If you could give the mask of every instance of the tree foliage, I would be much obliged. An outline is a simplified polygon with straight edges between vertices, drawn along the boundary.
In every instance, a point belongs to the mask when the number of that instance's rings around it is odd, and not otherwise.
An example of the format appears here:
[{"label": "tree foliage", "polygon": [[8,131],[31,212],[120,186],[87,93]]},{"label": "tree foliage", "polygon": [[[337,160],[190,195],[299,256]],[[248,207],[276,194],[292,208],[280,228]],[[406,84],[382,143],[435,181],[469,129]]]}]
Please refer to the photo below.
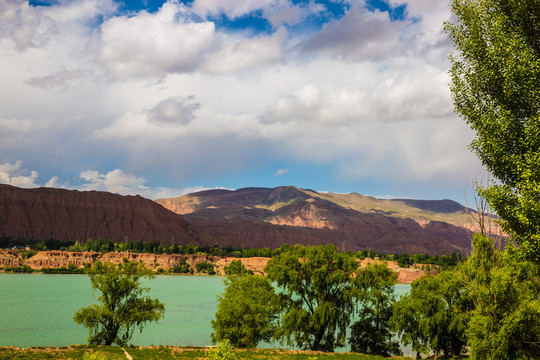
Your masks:
[{"label": "tree foliage", "polygon": [[249,270],[249,272],[245,267],[240,260],[233,260],[229,265],[224,267],[224,271],[226,275],[244,275],[248,274],[253,275],[253,271]]},{"label": "tree foliage", "polygon": [[226,286],[224,294],[218,297],[218,304],[215,318],[211,323],[214,332],[211,336],[214,343],[227,339],[233,347],[253,348],[261,341],[270,341],[277,328],[278,315],[282,309],[279,296],[275,293],[274,289],[266,277],[251,275],[240,276],[236,275],[225,280]]},{"label": "tree foliage", "polygon": [[360,301],[359,320],[351,326],[351,331],[350,342],[352,351],[373,355],[379,355],[387,357],[394,355],[401,355],[399,343],[393,340],[393,334],[389,322],[392,315],[392,305],[395,301],[394,288],[397,281],[397,276],[386,265],[380,264],[370,264],[359,273],[354,280],[355,285],[358,291],[358,298]]},{"label": "tree foliage", "polygon": [[462,269],[466,287],[475,305],[472,312],[467,334],[470,349],[471,359],[489,359],[493,360],[512,359],[536,359],[540,357],[540,288],[538,266],[533,263],[520,259],[511,246],[503,251],[497,250],[489,239],[477,233],[473,239],[473,253]]},{"label": "tree foliage", "polygon": [[401,335],[402,342],[406,345],[410,345],[418,354],[431,352],[459,356],[465,347],[467,342],[465,334],[468,324],[469,317],[468,313],[472,308],[472,302],[462,280],[457,276],[455,271],[445,271],[433,277],[423,277],[412,283],[410,292],[395,303],[391,320],[392,327]]},{"label": "tree foliage", "polygon": [[133,331],[137,326],[141,332],[145,323],[151,321],[157,321],[164,316],[164,305],[157,300],[142,295],[148,288],[141,287],[141,278],[154,278],[154,273],[145,267],[143,263],[127,262],[117,265],[108,262],[103,263],[97,260],[93,267],[86,270],[90,278],[92,289],[100,292],[97,300],[101,305],[94,304],[88,307],[79,309],[75,314],[73,319],[77,323],[82,324],[89,329],[90,335],[88,339],[89,344],[108,345],[114,344],[124,345],[131,339]]},{"label": "tree foliage", "polygon": [[451,90],[456,110],[467,122],[475,132],[476,136],[471,146],[483,164],[498,181],[479,190],[494,211],[501,217],[504,230],[512,236],[529,259],[540,263],[540,0],[452,0],[452,9],[457,19],[455,23],[446,23],[445,27],[458,51],[451,57],[452,65],[450,73],[452,79]]},{"label": "tree foliage", "polygon": [[282,315],[281,324],[278,335],[284,338],[289,344],[312,350],[331,352],[336,347],[344,345],[346,338],[346,330],[349,324],[354,305],[353,290],[351,279],[353,274],[357,268],[357,263],[354,258],[346,254],[340,253],[334,245],[322,245],[315,247],[309,247],[296,246],[269,261],[265,269],[269,279],[279,287],[286,305],[286,309]]}]

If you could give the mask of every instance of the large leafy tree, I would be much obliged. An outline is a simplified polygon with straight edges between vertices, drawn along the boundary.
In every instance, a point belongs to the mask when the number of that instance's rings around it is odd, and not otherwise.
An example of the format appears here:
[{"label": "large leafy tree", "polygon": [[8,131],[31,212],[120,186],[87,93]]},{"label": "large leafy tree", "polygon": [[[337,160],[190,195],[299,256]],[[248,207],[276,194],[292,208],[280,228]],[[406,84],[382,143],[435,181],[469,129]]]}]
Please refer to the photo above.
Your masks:
[{"label": "large leafy tree", "polygon": [[350,342],[352,351],[373,355],[379,355],[387,357],[394,355],[401,355],[399,343],[394,340],[389,321],[392,315],[392,306],[395,300],[394,289],[398,276],[385,265],[381,264],[370,264],[359,273],[354,280],[358,293],[358,298],[360,301],[359,320],[352,325],[351,330]]},{"label": "large leafy tree", "polygon": [[466,338],[465,333],[467,329],[469,318],[468,313],[473,307],[469,294],[462,281],[454,271],[445,271],[433,277],[424,277],[419,279],[412,284],[410,293],[402,297],[394,306],[392,317],[390,321],[393,327],[401,336],[404,345],[412,345],[413,350],[419,353],[427,353],[429,348],[433,352],[442,353],[446,356],[451,355],[460,355],[466,345]]},{"label": "large leafy tree", "polygon": [[137,326],[141,332],[145,322],[157,321],[164,316],[164,304],[143,294],[148,288],[141,287],[141,279],[155,277],[154,273],[145,267],[143,263],[127,262],[117,265],[107,262],[103,263],[97,260],[93,267],[86,270],[90,278],[92,289],[100,292],[97,300],[101,305],[94,304],[88,307],[79,309],[74,316],[74,321],[87,327],[90,333],[88,341],[90,344],[107,345],[115,344],[124,345],[131,339],[134,330]]},{"label": "large leafy tree", "polygon": [[515,359],[536,359],[540,358],[540,284],[538,280],[538,265],[528,261],[520,260],[512,247],[502,251],[496,249],[491,240],[477,233],[473,239],[473,253],[467,262],[463,264],[460,272],[465,280],[464,284],[474,303],[474,307],[466,333],[470,350],[471,359],[488,359],[492,360]]},{"label": "large leafy tree", "polygon": [[457,21],[446,23],[445,27],[458,51],[451,58],[451,90],[456,110],[475,132],[476,136],[471,146],[483,164],[496,178],[492,185],[480,189],[481,195],[485,197],[491,207],[501,217],[503,227],[519,245],[521,251],[530,259],[540,263],[540,0],[452,0],[452,9]]},{"label": "large leafy tree", "polygon": [[347,327],[354,309],[354,294],[351,278],[358,265],[354,258],[344,253],[340,253],[334,245],[323,245],[315,247],[294,246],[289,251],[271,259],[265,269],[269,279],[279,287],[286,307],[282,315],[281,324],[278,335],[284,338],[289,344],[312,350],[331,352],[334,348],[345,345]]},{"label": "large leafy tree", "polygon": [[253,348],[261,341],[270,341],[278,327],[278,316],[281,310],[281,302],[273,287],[266,277],[251,275],[234,275],[225,280],[226,287],[223,295],[218,296],[218,304],[215,319],[211,322],[214,332],[211,336],[214,343],[226,340],[230,342],[233,347]]}]

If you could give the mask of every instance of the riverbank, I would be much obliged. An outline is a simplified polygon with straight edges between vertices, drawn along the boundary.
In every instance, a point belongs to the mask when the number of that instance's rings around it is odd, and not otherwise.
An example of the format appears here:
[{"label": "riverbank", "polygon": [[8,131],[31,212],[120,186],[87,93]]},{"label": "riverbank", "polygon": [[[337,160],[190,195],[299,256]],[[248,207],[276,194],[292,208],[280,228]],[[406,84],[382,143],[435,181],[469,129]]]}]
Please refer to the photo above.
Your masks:
[{"label": "riverbank", "polygon": [[[196,265],[205,263],[212,264],[216,275],[225,275],[224,268],[230,265],[231,261],[241,261],[247,270],[251,270],[254,274],[263,275],[266,264],[270,258],[260,257],[243,258],[214,256],[203,254],[184,255],[180,254],[153,254],[147,253],[113,252],[104,253],[96,252],[41,251],[34,252],[30,251],[0,250],[0,268],[25,268],[40,272],[48,272],[52,269],[82,269],[86,266],[92,265],[96,260],[106,261],[118,264],[127,261],[143,262],[149,268],[159,273],[170,273],[176,268],[188,265],[191,273],[195,275],[209,275],[206,269],[198,270]],[[386,263],[388,267],[398,275],[398,282],[402,284],[408,284],[424,275],[426,265],[414,264],[409,268],[400,268],[396,262],[367,258],[359,262],[362,268],[373,262],[381,262]]]},{"label": "riverbank", "polygon": [[[38,348],[34,347],[23,349],[12,347],[0,347],[0,360],[8,359],[19,360],[58,359],[83,359],[84,354],[92,353],[97,354],[108,360],[119,360],[130,359],[137,360],[156,359],[181,360],[206,359],[214,349],[205,347],[176,347],[172,346],[146,347],[131,347],[97,346],[73,345],[68,347],[48,347]],[[350,360],[375,360],[390,359],[377,356],[372,356],[354,353],[328,353],[305,351],[266,349],[231,349],[239,360],[252,360],[256,359],[279,360]],[[411,359],[407,357],[396,357],[391,359]]]}]

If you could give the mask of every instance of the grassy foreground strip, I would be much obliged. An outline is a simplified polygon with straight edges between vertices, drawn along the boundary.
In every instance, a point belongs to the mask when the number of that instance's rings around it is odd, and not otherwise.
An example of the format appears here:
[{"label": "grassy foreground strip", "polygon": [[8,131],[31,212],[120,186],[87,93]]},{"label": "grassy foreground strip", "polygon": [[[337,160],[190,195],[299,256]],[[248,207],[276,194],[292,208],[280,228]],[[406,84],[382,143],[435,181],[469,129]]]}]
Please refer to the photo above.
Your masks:
[{"label": "grassy foreground strip", "polygon": [[[22,349],[13,347],[0,347],[0,360],[9,359],[17,360],[28,359],[38,360],[47,359],[82,360],[84,355],[90,353],[97,353],[108,360],[126,360],[126,355],[121,347],[113,346],[96,346],[74,345],[67,347],[35,347]],[[371,356],[353,353],[328,353],[305,351],[266,349],[240,350],[232,350],[239,360],[257,359],[276,360],[324,360],[328,359],[337,360],[381,360],[386,358],[379,356]],[[202,347],[184,347],[161,346],[157,347],[123,347],[134,360],[181,360],[188,359],[203,360],[209,358],[209,353],[214,349]],[[410,359],[406,357],[397,357],[392,359]]]}]

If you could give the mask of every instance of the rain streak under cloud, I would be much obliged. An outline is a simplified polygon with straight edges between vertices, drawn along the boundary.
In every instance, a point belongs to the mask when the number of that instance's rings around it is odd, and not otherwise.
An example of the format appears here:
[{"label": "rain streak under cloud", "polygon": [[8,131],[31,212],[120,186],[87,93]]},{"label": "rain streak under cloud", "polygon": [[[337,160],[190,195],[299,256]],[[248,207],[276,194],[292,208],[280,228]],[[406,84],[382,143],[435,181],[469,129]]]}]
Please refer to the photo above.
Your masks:
[{"label": "rain streak under cloud", "polygon": [[207,188],[294,185],[315,190],[438,199],[449,198],[462,202],[464,189],[483,174],[482,166],[468,149],[473,133],[454,113],[448,86],[450,42],[440,25],[451,16],[447,0],[413,0],[401,2],[386,0],[347,1],[229,0],[157,1],[67,0],[34,1],[4,0],[0,8],[0,182],[24,187],[51,186],[83,190],[94,189],[156,198],[174,196]]}]

